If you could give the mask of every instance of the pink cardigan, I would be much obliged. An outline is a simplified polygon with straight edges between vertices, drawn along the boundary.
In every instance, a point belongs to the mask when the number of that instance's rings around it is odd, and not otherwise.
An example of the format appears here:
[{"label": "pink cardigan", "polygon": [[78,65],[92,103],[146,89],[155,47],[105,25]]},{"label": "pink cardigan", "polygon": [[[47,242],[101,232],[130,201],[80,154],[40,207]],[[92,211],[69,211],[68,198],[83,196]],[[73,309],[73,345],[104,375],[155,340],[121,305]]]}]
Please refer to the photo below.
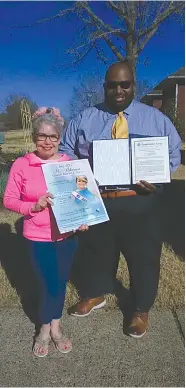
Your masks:
[{"label": "pink cardigan", "polygon": [[[35,153],[29,153],[22,157],[18,158],[13,164],[9,175],[3,202],[5,207],[13,211],[24,215],[23,234],[25,238],[35,241],[52,241],[61,240],[70,235],[71,233],[61,235],[58,229],[52,212],[47,208],[40,212],[32,212],[31,209],[34,203],[36,203],[40,197],[46,194],[47,189],[42,170],[41,165],[48,162],[36,157]],[[58,162],[67,161],[71,159],[67,155],[63,154],[59,156]]]}]

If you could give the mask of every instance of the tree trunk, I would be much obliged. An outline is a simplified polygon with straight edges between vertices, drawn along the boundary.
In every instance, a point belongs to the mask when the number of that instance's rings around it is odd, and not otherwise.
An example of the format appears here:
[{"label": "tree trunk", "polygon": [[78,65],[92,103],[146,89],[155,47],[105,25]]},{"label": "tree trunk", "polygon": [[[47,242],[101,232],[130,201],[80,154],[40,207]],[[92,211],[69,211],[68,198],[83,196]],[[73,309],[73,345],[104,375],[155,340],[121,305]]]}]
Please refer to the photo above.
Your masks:
[{"label": "tree trunk", "polygon": [[131,32],[126,41],[126,57],[130,63],[133,72],[134,86],[134,93],[136,96],[136,68],[138,55],[137,54],[137,40],[133,34]]},{"label": "tree trunk", "polygon": [[130,38],[129,36],[126,42],[126,57],[130,63],[133,72],[134,80],[134,84],[136,84],[136,72],[137,56],[136,51],[137,53],[137,44],[133,41],[133,37],[131,36]]}]

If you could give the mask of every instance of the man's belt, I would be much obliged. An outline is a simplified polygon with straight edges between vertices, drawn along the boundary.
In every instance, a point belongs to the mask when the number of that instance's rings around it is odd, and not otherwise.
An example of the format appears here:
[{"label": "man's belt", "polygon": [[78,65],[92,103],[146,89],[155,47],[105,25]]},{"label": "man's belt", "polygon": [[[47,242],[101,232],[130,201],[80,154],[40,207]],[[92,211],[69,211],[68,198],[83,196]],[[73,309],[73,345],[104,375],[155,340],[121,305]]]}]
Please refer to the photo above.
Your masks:
[{"label": "man's belt", "polygon": [[133,190],[121,190],[119,191],[107,191],[103,193],[101,193],[101,196],[104,198],[111,198],[113,199],[119,197],[130,196],[134,196],[138,194]]}]

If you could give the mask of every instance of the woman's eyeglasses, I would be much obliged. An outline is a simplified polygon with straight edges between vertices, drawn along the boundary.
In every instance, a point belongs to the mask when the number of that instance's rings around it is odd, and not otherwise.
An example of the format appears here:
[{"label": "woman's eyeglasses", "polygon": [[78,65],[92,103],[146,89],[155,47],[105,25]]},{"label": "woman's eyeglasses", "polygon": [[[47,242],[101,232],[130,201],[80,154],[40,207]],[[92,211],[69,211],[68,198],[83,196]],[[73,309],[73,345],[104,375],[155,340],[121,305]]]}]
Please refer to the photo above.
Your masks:
[{"label": "woman's eyeglasses", "polygon": [[108,88],[106,89],[116,89],[118,85],[119,86],[120,86],[121,89],[129,89],[132,83],[132,81],[123,81],[119,82],[115,81],[106,81],[104,85]]},{"label": "woman's eyeglasses", "polygon": [[54,143],[58,141],[59,140],[59,136],[55,135],[48,135],[40,133],[39,132],[36,137],[38,141],[46,141],[47,138],[49,138],[51,142],[55,142]]}]

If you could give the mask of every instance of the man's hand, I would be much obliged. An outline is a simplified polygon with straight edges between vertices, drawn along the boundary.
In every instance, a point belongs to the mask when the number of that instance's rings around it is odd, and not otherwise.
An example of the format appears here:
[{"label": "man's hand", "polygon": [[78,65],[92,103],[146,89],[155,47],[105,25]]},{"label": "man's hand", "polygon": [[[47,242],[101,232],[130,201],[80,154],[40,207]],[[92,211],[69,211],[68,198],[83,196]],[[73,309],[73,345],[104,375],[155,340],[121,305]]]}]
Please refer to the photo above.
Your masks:
[{"label": "man's hand", "polygon": [[151,193],[156,191],[156,186],[150,183],[143,180],[140,181],[135,184],[137,185],[141,188],[146,192],[147,192]]},{"label": "man's hand", "polygon": [[40,197],[38,201],[38,202],[33,205],[32,210],[34,212],[39,212],[43,210],[49,205],[53,205],[53,203],[50,198],[54,198],[54,196],[50,193],[46,193],[45,195]]}]

